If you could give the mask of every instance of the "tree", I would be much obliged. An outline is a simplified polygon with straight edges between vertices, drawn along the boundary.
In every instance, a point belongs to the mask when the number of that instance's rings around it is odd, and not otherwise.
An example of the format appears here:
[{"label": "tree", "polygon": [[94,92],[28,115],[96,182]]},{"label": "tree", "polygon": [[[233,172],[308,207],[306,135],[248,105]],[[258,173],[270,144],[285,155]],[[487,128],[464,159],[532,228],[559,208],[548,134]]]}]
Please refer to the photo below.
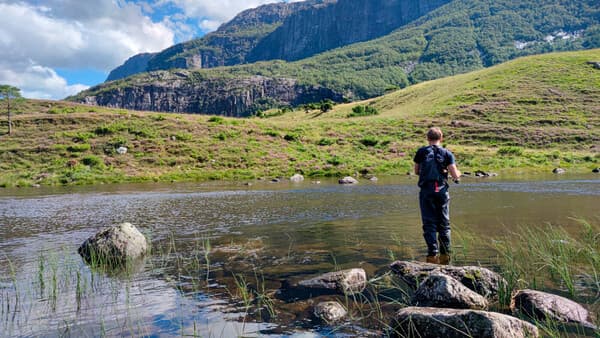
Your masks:
[{"label": "tree", "polygon": [[8,85],[0,85],[0,100],[6,100],[7,104],[8,131],[8,135],[12,135],[12,126],[10,106],[11,99],[17,99],[21,97],[20,90],[19,88]]}]

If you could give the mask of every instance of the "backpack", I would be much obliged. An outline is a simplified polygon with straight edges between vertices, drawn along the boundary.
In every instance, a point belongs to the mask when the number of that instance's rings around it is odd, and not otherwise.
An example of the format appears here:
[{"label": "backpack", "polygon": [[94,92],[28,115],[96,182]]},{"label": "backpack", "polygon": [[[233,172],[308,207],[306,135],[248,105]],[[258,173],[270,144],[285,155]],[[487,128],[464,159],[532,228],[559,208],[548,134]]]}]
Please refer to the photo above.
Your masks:
[{"label": "backpack", "polygon": [[419,172],[420,170],[420,186],[428,182],[437,182],[436,187],[447,184],[447,151],[443,148],[435,146],[429,146],[425,148],[427,153],[420,165]]}]

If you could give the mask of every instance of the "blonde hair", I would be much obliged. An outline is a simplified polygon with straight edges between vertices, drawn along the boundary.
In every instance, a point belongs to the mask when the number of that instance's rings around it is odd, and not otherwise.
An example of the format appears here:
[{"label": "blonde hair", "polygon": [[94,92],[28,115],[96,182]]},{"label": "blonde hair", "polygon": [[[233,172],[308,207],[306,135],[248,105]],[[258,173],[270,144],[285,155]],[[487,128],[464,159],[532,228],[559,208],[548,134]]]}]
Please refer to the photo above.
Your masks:
[{"label": "blonde hair", "polygon": [[427,139],[431,141],[435,141],[442,140],[443,136],[443,133],[440,128],[436,127],[433,127],[429,129],[427,133]]}]

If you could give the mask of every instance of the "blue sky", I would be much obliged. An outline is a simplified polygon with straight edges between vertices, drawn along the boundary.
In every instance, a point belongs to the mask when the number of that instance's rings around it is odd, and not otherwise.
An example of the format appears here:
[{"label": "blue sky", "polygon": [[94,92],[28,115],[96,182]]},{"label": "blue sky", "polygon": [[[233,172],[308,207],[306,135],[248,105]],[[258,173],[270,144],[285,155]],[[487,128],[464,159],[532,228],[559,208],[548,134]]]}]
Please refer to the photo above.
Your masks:
[{"label": "blue sky", "polygon": [[135,54],[160,51],[176,43],[189,40],[216,29],[221,23],[226,22],[242,10],[282,0],[85,0],[0,0],[0,12],[2,16],[0,23],[0,84],[9,84],[21,88],[23,96],[31,98],[61,99],[104,81],[110,71]]}]

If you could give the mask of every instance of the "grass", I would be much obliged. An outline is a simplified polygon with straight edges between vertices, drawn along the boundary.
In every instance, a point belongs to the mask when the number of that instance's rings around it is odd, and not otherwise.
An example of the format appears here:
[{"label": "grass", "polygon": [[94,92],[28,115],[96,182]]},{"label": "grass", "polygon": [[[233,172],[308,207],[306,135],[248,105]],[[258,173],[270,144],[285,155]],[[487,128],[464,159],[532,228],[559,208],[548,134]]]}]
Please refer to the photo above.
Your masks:
[{"label": "grass", "polygon": [[[47,185],[68,185],[131,182],[229,180],[246,180],[264,177],[284,177],[299,173],[312,177],[353,175],[356,171],[384,175],[402,175],[411,170],[413,153],[424,144],[424,132],[432,125],[441,126],[446,136],[446,146],[455,153],[460,168],[466,171],[549,171],[555,167],[562,167],[572,172],[589,172],[600,165],[600,156],[597,151],[600,140],[600,73],[585,62],[600,58],[600,50],[527,57],[481,71],[419,84],[369,101],[337,105],[327,112],[300,109],[268,118],[235,119],[218,116],[163,114],[92,107],[65,102],[25,100],[18,104],[14,121],[14,136],[0,135],[0,187]],[[128,154],[120,155],[115,152],[121,145],[128,148]],[[0,121],[0,130],[7,126],[5,121]],[[348,118],[357,112],[362,116]]]}]

